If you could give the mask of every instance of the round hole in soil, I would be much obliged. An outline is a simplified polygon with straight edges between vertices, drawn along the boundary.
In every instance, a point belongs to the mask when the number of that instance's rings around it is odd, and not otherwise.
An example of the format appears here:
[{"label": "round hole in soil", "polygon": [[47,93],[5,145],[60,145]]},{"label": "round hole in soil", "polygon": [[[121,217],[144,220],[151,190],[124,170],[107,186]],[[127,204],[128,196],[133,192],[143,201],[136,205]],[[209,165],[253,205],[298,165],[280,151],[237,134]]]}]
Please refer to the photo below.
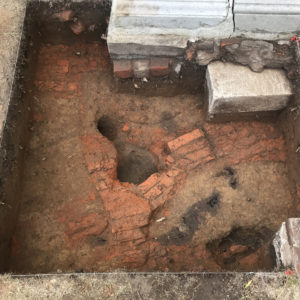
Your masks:
[{"label": "round hole in soil", "polygon": [[116,139],[117,135],[117,130],[115,125],[111,118],[108,116],[103,116],[98,120],[97,125],[98,131],[104,136],[108,139],[112,141]]},{"label": "round hole in soil", "polygon": [[135,184],[139,184],[143,182],[154,173],[158,172],[157,166],[156,166],[154,158],[151,153],[145,150],[139,148],[132,150],[127,153],[119,153],[119,162],[117,170],[118,179],[122,182],[127,182]]}]

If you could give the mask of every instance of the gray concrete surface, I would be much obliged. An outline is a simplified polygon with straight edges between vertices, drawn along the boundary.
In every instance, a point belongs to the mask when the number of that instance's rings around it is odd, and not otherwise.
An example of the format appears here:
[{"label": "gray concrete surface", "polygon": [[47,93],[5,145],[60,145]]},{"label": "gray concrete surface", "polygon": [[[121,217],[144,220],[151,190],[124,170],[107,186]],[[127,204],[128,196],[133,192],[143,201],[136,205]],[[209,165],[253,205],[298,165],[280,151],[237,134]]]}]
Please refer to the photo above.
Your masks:
[{"label": "gray concrete surface", "polygon": [[277,35],[283,35],[298,31],[300,26],[300,0],[234,0],[235,34],[239,35],[242,34],[256,38],[265,38],[273,35],[275,39]]},{"label": "gray concrete surface", "polygon": [[274,111],[282,109],[287,105],[293,93],[291,85],[284,72],[280,70],[271,69],[267,69],[260,73],[256,73],[252,71],[247,67],[217,61],[208,65],[206,76],[207,81],[209,104],[208,110],[210,115],[226,113],[253,112],[263,112]]},{"label": "gray concrete surface", "polygon": [[286,299],[293,300],[299,299],[300,295],[299,287],[297,282],[286,281],[287,276],[283,273],[176,273],[119,273],[93,274],[48,275],[23,277],[16,277],[4,276],[0,277],[0,286],[1,288],[0,299],[22,300],[27,299],[108,299],[129,300],[127,299],[139,300],[143,299],[152,300],[162,299],[167,300],[196,300],[254,299],[274,299],[281,300]]},{"label": "gray concrete surface", "polygon": [[21,39],[26,7],[26,1],[22,0],[6,1],[8,0],[0,0],[0,75],[0,140],[1,138],[9,103],[12,91],[12,88],[18,55],[19,48]]}]

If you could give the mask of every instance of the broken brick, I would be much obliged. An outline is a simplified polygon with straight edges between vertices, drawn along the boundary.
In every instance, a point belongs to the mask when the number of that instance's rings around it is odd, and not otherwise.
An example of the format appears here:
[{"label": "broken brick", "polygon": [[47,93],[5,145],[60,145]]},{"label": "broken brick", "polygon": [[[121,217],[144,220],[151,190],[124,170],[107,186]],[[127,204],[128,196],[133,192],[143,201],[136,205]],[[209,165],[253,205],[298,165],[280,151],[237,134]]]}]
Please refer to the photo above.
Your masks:
[{"label": "broken brick", "polygon": [[181,136],[167,143],[169,144],[167,144],[169,152],[173,152],[177,150],[181,147],[188,144],[189,143],[204,136],[203,132],[198,129],[195,129],[195,130],[191,132]]}]

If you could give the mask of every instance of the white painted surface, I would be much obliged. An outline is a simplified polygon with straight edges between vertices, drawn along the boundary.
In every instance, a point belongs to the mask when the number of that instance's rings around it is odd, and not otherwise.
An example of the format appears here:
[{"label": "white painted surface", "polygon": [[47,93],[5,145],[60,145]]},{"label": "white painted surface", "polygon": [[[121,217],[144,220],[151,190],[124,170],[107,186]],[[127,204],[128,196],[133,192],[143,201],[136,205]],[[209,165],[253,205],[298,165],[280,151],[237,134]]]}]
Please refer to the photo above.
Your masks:
[{"label": "white painted surface", "polygon": [[260,73],[253,72],[247,67],[217,61],[208,65],[206,77],[207,81],[209,97],[209,114],[212,115],[222,113],[255,112],[262,111],[274,111],[282,109],[286,106],[292,95],[292,87],[284,72],[280,70],[271,69],[267,69]]}]

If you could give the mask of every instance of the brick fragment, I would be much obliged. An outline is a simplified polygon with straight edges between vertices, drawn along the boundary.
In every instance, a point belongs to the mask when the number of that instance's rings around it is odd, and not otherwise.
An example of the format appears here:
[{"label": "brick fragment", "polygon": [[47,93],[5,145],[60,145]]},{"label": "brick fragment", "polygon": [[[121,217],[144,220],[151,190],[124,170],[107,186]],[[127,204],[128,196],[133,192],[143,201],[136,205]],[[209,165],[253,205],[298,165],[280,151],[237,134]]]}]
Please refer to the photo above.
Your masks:
[{"label": "brick fragment", "polygon": [[158,76],[156,77],[168,75],[169,73],[169,59],[167,58],[151,58],[150,63],[150,71],[152,76]]},{"label": "brick fragment", "polygon": [[119,78],[124,79],[131,78],[133,75],[132,65],[130,60],[116,60],[113,62],[114,68],[114,75]]},{"label": "brick fragment", "polygon": [[133,230],[123,231],[116,234],[116,239],[121,242],[128,241],[132,241],[141,239],[145,240],[145,236],[140,229],[131,229]]},{"label": "brick fragment", "polygon": [[139,185],[139,187],[143,193],[146,193],[148,191],[155,185],[159,182],[160,175],[159,173],[155,173],[153,174],[145,181]]},{"label": "brick fragment", "polygon": [[72,20],[70,19],[74,16],[74,12],[71,10],[66,10],[59,12],[53,15],[53,17],[57,19],[62,22],[66,22]]},{"label": "brick fragment", "polygon": [[177,150],[181,147],[195,140],[204,136],[203,132],[198,129],[195,130],[182,136],[181,136],[167,143],[169,144],[167,144],[169,152],[173,152]]},{"label": "brick fragment", "polygon": [[193,161],[202,162],[204,159],[205,163],[207,161],[213,160],[214,158],[211,154],[210,150],[208,149],[200,149],[200,150],[187,154],[186,157],[187,158]]},{"label": "brick fragment", "polygon": [[162,194],[162,193],[161,189],[157,186],[155,186],[147,192],[144,196],[148,199],[156,198],[157,197]]}]

